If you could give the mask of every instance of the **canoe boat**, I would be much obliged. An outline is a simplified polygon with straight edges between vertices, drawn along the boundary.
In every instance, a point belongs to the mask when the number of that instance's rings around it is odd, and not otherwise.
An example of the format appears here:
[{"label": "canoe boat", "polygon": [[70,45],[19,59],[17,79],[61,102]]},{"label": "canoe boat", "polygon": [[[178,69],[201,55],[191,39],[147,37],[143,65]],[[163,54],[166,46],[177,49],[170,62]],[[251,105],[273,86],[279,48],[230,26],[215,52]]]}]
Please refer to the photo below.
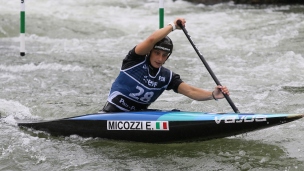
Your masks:
[{"label": "canoe boat", "polygon": [[108,139],[132,141],[142,142],[157,143],[196,141],[227,137],[262,129],[268,128],[273,126],[290,122],[302,118],[304,114],[271,114],[241,113],[217,113],[193,112],[174,110],[170,111],[154,110],[150,110],[146,111],[129,112],[113,113],[99,113],[89,114],[73,117],[47,121],[29,122],[24,123],[20,122],[18,126],[44,131],[56,136],[63,136],[78,135],[84,137],[96,137]]}]

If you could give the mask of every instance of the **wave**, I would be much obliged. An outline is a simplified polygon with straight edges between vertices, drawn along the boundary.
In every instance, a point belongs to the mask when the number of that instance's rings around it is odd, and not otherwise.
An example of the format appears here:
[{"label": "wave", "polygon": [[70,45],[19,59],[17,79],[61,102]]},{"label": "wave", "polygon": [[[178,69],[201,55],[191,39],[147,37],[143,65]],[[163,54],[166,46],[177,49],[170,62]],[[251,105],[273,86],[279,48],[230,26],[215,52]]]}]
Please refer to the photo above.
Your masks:
[{"label": "wave", "polygon": [[17,73],[18,72],[30,72],[38,70],[47,70],[64,71],[81,71],[85,70],[83,67],[71,65],[70,64],[66,65],[64,65],[56,63],[45,63],[44,62],[37,64],[33,63],[21,65],[0,65],[0,70]]},{"label": "wave", "polygon": [[1,121],[3,121],[6,123],[13,125],[17,125],[17,120],[20,119],[37,119],[37,117],[34,117],[31,113],[29,108],[21,104],[17,101],[10,100],[0,99],[0,115]]}]

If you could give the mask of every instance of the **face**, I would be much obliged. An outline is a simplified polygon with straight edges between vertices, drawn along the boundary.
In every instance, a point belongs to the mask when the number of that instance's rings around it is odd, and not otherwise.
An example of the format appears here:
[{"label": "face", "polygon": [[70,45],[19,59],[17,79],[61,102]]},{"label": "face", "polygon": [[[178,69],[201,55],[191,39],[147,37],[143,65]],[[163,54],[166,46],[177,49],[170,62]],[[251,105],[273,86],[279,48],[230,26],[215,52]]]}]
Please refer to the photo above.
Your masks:
[{"label": "face", "polygon": [[159,68],[164,64],[167,59],[169,54],[168,52],[156,49],[153,49],[151,52],[150,58],[150,62],[153,67],[155,68]]}]

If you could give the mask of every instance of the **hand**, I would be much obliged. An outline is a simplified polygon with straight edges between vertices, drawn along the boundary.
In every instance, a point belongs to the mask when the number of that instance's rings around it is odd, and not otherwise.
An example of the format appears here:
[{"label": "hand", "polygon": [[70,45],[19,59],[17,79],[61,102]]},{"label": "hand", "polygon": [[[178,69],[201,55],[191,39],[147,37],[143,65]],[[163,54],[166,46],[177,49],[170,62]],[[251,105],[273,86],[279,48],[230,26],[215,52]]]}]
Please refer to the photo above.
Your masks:
[{"label": "hand", "polygon": [[176,29],[182,29],[178,26],[177,22],[179,19],[184,27],[185,27],[186,20],[183,18],[176,18],[174,21],[174,22]]},{"label": "hand", "polygon": [[218,85],[220,86],[216,86],[213,92],[213,94],[216,99],[220,99],[224,98],[224,95],[222,94],[226,94],[229,95],[230,94],[228,88],[226,86],[222,86]]}]

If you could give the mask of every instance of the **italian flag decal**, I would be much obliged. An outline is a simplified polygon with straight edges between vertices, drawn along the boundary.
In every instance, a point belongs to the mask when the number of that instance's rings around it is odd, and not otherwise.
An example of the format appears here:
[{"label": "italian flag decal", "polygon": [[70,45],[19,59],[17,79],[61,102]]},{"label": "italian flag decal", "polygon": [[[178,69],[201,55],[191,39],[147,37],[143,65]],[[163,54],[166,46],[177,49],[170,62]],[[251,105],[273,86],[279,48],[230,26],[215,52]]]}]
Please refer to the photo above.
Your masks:
[{"label": "italian flag decal", "polygon": [[156,122],[155,125],[155,129],[158,130],[168,130],[168,122],[166,121],[159,121],[161,122]]}]

